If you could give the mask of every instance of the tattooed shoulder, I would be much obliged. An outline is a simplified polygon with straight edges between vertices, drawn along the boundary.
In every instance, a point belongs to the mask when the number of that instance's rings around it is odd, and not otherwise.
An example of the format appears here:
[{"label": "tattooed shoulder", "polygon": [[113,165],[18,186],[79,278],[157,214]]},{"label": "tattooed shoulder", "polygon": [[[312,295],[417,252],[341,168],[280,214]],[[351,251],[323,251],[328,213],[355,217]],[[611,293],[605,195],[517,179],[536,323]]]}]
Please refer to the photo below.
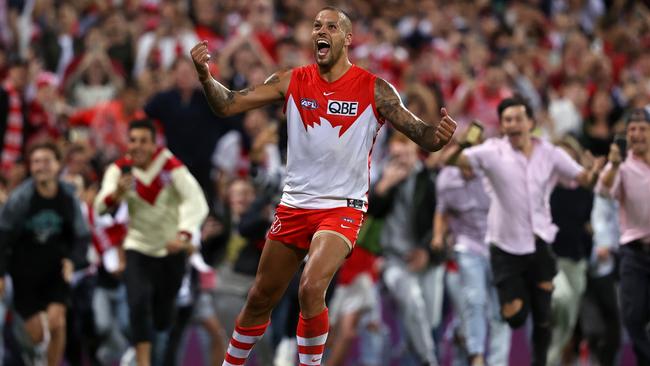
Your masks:
[{"label": "tattooed shoulder", "polygon": [[[291,69],[283,69],[274,73],[264,81],[263,85],[274,86],[283,82],[286,78],[290,78],[291,73]],[[281,87],[279,92],[283,99],[285,96],[285,90]],[[285,81],[286,84],[288,88],[288,81]]]},{"label": "tattooed shoulder", "polygon": [[401,101],[397,92],[394,87],[384,80],[380,78],[376,78],[375,87],[375,101],[378,112],[386,119],[390,120],[393,115],[398,112],[398,108],[401,104]]},{"label": "tattooed shoulder", "polygon": [[429,140],[433,141],[432,133],[435,133],[435,128],[425,123],[418,117],[405,108],[396,89],[390,84],[381,78],[377,78],[375,84],[375,102],[378,113],[385,119],[392,123],[394,127],[414,141],[422,146]]}]

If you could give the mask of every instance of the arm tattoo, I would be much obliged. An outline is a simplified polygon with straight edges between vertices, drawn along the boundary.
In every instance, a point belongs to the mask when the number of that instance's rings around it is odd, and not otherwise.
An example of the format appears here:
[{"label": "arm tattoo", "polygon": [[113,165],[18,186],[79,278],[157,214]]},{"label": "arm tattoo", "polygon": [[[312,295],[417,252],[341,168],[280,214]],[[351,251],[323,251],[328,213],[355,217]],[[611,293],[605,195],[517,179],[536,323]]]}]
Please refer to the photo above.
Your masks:
[{"label": "arm tattoo", "polygon": [[[223,117],[233,112],[232,107],[237,111],[242,109],[240,105],[235,106],[238,97],[248,96],[252,92],[256,90],[256,86],[251,86],[239,91],[232,91],[213,78],[210,78],[202,83],[205,95],[211,108],[216,115]],[[280,83],[281,79],[278,74],[272,74],[264,83],[264,85],[272,85]],[[284,97],[284,93],[280,91],[281,97]]]},{"label": "arm tattoo", "polygon": [[377,78],[375,85],[375,97],[376,107],[381,117],[391,122],[393,126],[423,148],[432,152],[435,148],[435,138],[436,126],[430,125],[424,122],[404,107],[398,94],[394,87],[382,79]]},{"label": "arm tattoo", "polygon": [[[280,82],[280,78],[277,73],[272,74],[267,80],[264,81],[264,85],[272,85],[277,84]],[[282,98],[285,98],[285,94],[284,92],[280,92]]]},{"label": "arm tattoo", "polygon": [[230,90],[214,79],[210,78],[205,82],[203,82],[203,87],[208,103],[215,114],[221,117],[225,116],[228,109],[234,102],[236,92]]}]

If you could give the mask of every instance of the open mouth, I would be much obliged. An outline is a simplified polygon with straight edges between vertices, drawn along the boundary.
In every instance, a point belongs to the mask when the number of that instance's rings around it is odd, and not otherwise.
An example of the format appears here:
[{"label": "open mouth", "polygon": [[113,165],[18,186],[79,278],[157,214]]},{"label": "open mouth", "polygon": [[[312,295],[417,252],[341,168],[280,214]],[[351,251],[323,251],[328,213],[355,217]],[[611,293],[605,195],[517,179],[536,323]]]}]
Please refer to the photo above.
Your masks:
[{"label": "open mouth", "polygon": [[316,43],[317,49],[317,53],[319,57],[324,57],[328,54],[330,50],[330,46],[329,42],[323,39],[319,39]]}]

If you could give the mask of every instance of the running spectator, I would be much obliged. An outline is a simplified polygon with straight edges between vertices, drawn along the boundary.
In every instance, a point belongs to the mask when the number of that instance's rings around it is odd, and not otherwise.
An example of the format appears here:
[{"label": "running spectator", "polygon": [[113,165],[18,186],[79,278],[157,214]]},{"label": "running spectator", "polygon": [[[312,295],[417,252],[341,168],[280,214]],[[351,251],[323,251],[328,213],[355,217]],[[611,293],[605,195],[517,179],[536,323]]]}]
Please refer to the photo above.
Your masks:
[{"label": "running spectator", "polygon": [[549,244],[555,239],[557,228],[552,222],[548,198],[558,179],[575,180],[584,186],[592,185],[599,165],[582,167],[563,150],[531,135],[534,125],[533,110],[521,97],[516,96],[502,100],[497,108],[500,126],[504,137],[489,139],[482,144],[463,151],[459,149],[449,160],[458,164],[463,169],[482,171],[489,185],[491,203],[488,215],[488,226],[486,239],[490,244],[490,256],[494,280],[498,291],[502,315],[512,328],[519,328],[525,324],[530,310],[533,314],[532,365],[546,365],[552,329],[551,322],[551,300],[553,288],[552,281],[557,272],[556,261]]},{"label": "running spectator", "polygon": [[650,269],[650,208],[648,195],[650,183],[650,112],[646,109],[633,109],[626,118],[626,128],[628,152],[621,151],[616,143],[610,146],[609,163],[599,180],[598,192],[619,201],[621,233],[620,239],[621,249],[620,279],[621,307],[625,326],[633,342],[638,365],[650,365],[650,313],[647,308],[650,301],[649,279]]},{"label": "running spectator", "polygon": [[122,202],[127,202],[129,209],[129,225],[124,245],[126,261],[125,280],[130,313],[130,321],[138,366],[147,366],[151,364],[153,333],[168,330],[174,321],[175,301],[185,270],[187,254],[192,252],[194,248],[190,241],[193,232],[198,229],[207,214],[207,205],[198,185],[185,166],[167,149],[156,145],[156,129],[150,120],[136,120],[129,125],[129,153],[109,166],[103,178],[101,190],[95,201],[95,210],[101,214],[115,208]]},{"label": "running spectator", "polygon": [[[0,212],[0,273],[9,272],[13,283],[13,304],[18,315],[25,321],[24,326],[37,355],[46,352],[48,365],[58,365],[62,361],[66,340],[66,308],[69,304],[71,293],[70,285],[74,269],[82,267],[90,239],[90,233],[80,210],[81,205],[74,192],[74,188],[59,180],[58,175],[61,168],[61,154],[53,143],[45,142],[31,147],[28,154],[31,178],[22,184],[12,193]],[[4,291],[4,280],[0,280],[0,290]]]}]

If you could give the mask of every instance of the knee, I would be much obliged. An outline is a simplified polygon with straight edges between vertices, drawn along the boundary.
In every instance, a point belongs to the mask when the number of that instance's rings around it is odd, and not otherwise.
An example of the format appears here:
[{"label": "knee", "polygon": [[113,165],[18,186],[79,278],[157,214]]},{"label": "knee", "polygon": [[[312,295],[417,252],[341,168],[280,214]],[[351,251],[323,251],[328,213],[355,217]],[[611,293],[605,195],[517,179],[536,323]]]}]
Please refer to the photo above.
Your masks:
[{"label": "knee", "polygon": [[255,284],[249,292],[247,302],[247,308],[252,309],[256,311],[267,311],[272,309],[274,305],[277,300],[275,299],[276,295],[271,291],[268,290],[257,284]]},{"label": "knee", "polygon": [[64,332],[66,328],[66,318],[64,312],[56,312],[49,315],[48,318],[48,323],[49,329],[51,333]]},{"label": "knee", "polygon": [[42,342],[44,339],[44,329],[42,320],[40,315],[36,315],[31,318],[25,323],[25,330],[28,335],[30,340],[35,344]]},{"label": "knee", "polygon": [[327,289],[327,283],[324,281],[313,280],[308,276],[303,276],[300,283],[299,288],[299,299],[301,307],[308,306],[315,303],[324,303],[325,297],[325,293]]},{"label": "knee", "polygon": [[524,306],[524,303],[522,299],[516,298],[510,302],[503,304],[501,308],[502,315],[505,321],[513,328],[518,328],[524,325],[527,319],[528,313]]}]

